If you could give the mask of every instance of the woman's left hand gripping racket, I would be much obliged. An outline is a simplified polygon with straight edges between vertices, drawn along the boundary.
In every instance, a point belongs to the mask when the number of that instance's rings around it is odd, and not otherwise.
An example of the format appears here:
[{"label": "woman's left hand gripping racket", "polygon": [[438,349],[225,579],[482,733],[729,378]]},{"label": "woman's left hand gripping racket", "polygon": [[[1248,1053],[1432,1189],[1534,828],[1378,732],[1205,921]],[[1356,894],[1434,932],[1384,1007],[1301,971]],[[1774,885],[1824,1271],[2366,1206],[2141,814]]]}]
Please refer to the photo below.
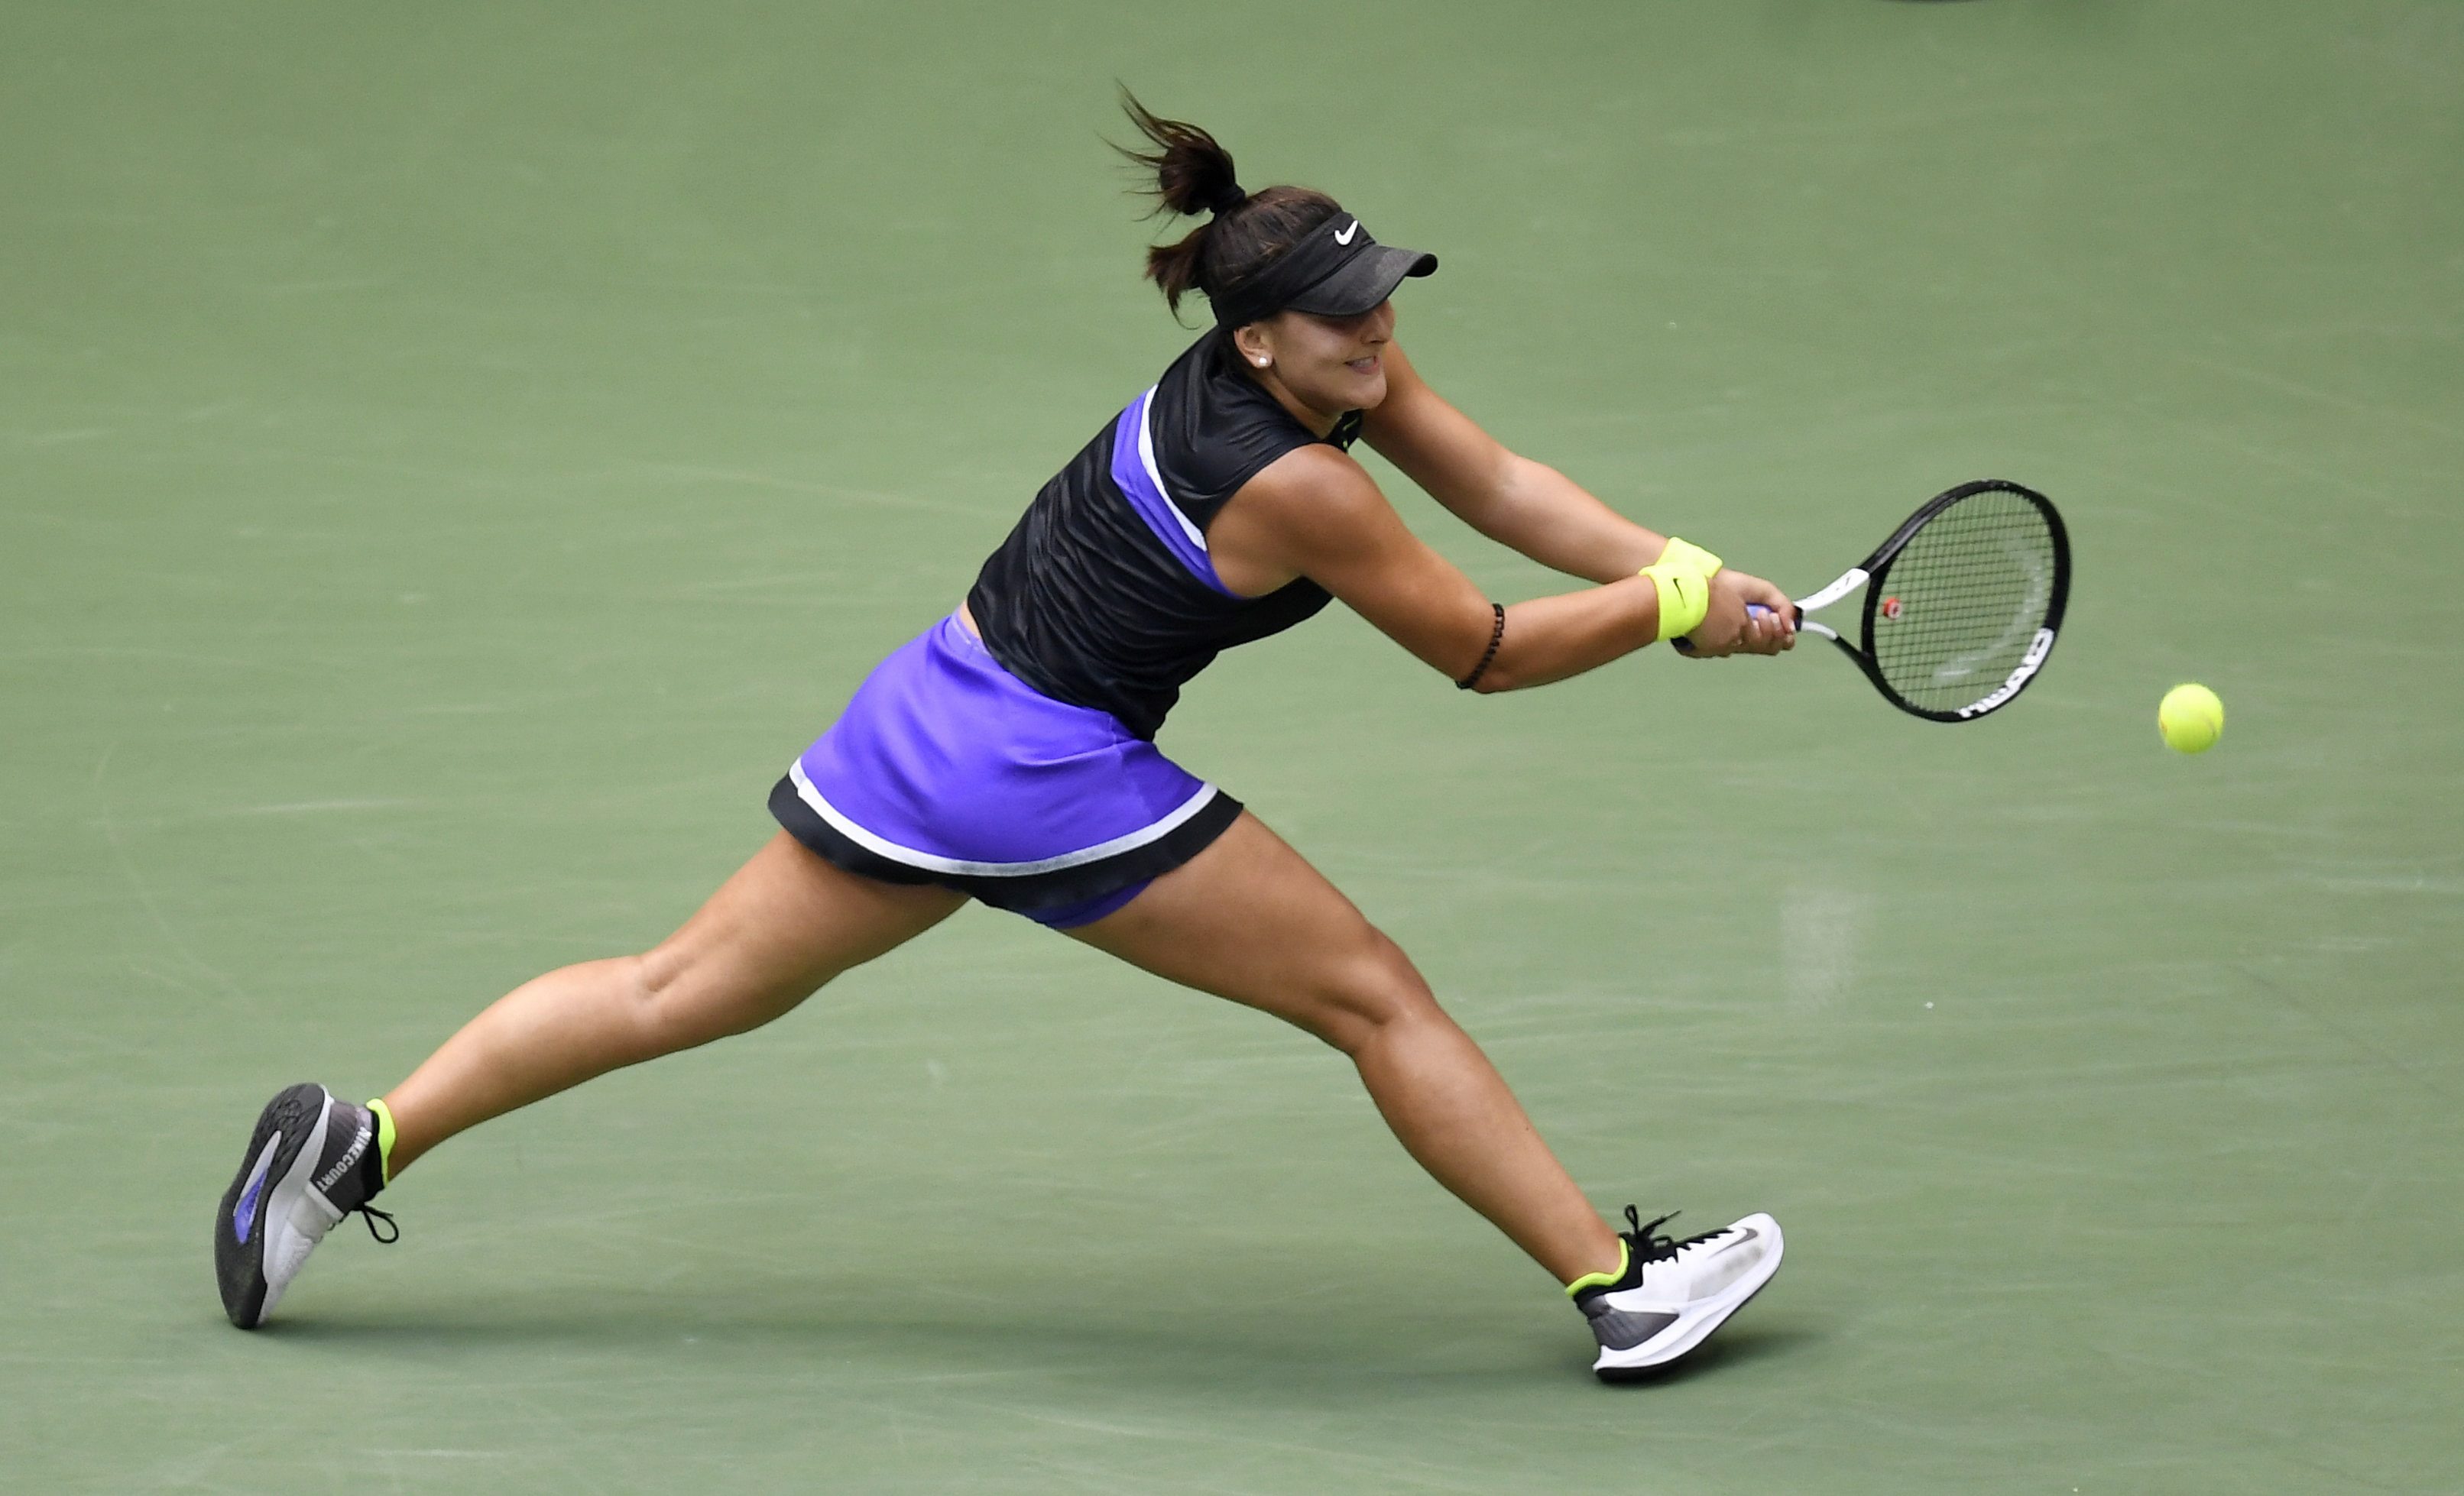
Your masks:
[{"label": "woman's left hand gripping racket", "polygon": [[[1920,717],[1942,722],[1973,721],[2009,704],[2043,668],[2063,620],[2072,563],[2065,527],[2050,499],[2013,482],[1984,480],[1961,485],[1927,501],[1861,563],[1794,605],[1802,628],[1831,640],[1858,664],[1887,701]],[[1838,602],[1862,585],[1865,589],[1858,644],[1810,615]]]}]

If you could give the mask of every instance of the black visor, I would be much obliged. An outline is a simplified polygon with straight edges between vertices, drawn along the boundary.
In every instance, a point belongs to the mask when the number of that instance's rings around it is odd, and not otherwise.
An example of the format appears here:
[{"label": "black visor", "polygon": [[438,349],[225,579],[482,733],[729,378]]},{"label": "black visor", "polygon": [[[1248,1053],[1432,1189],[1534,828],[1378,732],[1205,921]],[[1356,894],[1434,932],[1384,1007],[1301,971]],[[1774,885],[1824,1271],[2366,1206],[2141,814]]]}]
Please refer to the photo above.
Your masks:
[{"label": "black visor", "polygon": [[1378,244],[1354,216],[1339,211],[1273,259],[1246,282],[1228,288],[1213,304],[1218,323],[1227,326],[1246,325],[1289,308],[1331,318],[1365,315],[1386,300],[1403,278],[1432,275],[1439,265],[1436,255]]}]

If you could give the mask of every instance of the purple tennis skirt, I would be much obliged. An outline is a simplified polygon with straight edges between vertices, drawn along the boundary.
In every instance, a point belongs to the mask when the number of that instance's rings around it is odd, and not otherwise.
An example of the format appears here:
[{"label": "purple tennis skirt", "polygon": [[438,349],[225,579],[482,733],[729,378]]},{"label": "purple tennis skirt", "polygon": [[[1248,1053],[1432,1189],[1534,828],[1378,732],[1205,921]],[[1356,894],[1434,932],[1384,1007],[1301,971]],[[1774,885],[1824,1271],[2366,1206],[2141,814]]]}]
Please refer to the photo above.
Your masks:
[{"label": "purple tennis skirt", "polygon": [[813,851],[847,871],[895,883],[942,885],[1057,928],[1089,923],[1128,904],[1152,879],[1192,858],[1232,824],[1243,808],[1237,801],[1174,763],[1106,712],[1064,703],[1039,693],[1001,667],[954,614],[896,650],[870,673],[835,724],[799,757],[770,794],[770,809],[783,827]]}]

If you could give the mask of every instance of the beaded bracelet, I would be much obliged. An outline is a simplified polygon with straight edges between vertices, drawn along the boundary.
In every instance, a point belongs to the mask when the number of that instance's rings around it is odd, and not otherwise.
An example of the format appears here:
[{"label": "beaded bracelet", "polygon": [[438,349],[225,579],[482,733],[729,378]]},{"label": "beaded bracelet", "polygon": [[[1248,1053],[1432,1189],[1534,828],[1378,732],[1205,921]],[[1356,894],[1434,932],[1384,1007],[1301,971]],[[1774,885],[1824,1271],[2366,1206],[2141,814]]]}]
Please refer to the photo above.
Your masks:
[{"label": "beaded bracelet", "polygon": [[1455,682],[1459,690],[1470,690],[1478,683],[1497,655],[1506,627],[1506,610],[1503,605],[1492,603],[1494,617],[1492,635],[1485,651],[1478,664],[1468,674]]}]

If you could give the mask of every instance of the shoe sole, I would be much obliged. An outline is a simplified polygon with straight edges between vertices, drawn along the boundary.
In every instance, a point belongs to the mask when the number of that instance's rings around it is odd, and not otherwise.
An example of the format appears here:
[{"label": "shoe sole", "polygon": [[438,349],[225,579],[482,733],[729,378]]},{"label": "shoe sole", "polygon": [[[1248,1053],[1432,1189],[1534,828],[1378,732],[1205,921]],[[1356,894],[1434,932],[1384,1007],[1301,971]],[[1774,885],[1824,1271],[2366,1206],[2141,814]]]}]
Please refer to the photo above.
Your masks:
[{"label": "shoe sole", "polygon": [[1603,1351],[1593,1368],[1601,1381],[1615,1383],[1651,1379],[1698,1348],[1729,1318],[1750,1302],[1776,1275],[1785,1256],[1785,1239],[1772,1224],[1773,1249],[1755,1270],[1706,1303],[1682,1314],[1676,1322],[1652,1338],[1623,1352]]},{"label": "shoe sole", "polygon": [[322,1151],[331,1097],[321,1086],[301,1083],[279,1092],[262,1111],[234,1179],[222,1199],[214,1221],[213,1242],[218,1287],[227,1317],[238,1328],[252,1330],[261,1326],[288,1285],[270,1284],[265,1270],[269,1245],[293,1228],[291,1215],[308,1189],[315,1165]]}]

